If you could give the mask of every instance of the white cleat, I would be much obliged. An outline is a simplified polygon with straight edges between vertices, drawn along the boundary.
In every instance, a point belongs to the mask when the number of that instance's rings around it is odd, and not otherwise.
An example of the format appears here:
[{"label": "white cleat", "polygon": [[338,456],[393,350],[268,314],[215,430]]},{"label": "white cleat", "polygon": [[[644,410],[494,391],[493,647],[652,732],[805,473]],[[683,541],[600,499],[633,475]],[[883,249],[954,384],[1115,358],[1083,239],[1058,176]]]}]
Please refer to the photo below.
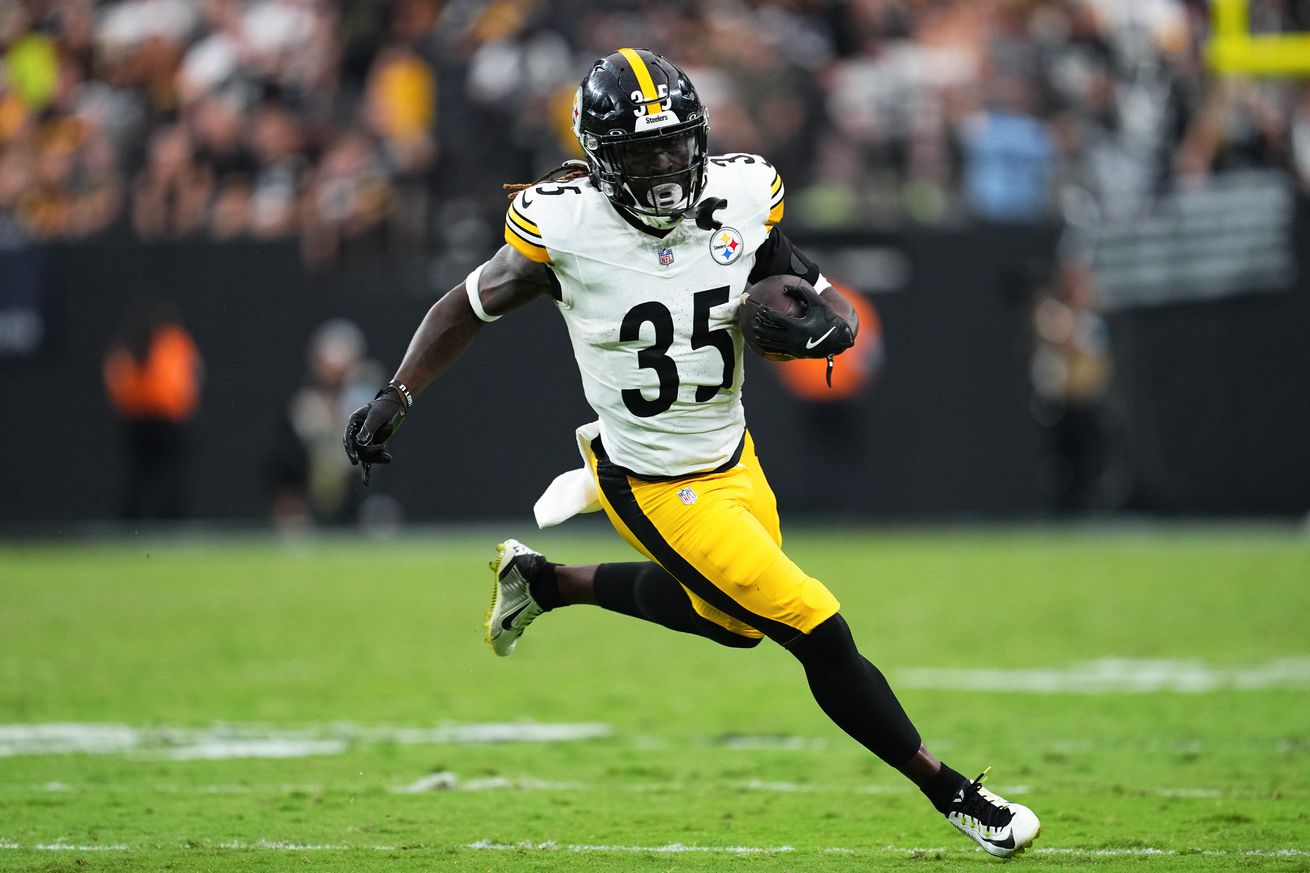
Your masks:
[{"label": "white cleat", "polygon": [[985,772],[957,794],[946,817],[950,823],[994,857],[1009,858],[1018,855],[1030,846],[1040,833],[1040,822],[1036,815],[1026,806],[1010,802],[982,787]]},{"label": "white cleat", "polygon": [[513,539],[509,539],[497,546],[496,556],[489,565],[495,576],[492,600],[486,616],[484,640],[501,657],[511,655],[519,638],[527,627],[544,611],[533,598],[529,589],[529,580],[546,565],[546,557]]}]

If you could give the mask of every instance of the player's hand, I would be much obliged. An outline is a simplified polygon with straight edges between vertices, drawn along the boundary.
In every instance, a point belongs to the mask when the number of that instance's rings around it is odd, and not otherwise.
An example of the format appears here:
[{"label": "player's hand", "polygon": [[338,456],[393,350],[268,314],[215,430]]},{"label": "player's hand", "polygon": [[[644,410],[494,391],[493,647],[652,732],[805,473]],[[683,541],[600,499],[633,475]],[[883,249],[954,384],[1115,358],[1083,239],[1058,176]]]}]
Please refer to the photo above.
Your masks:
[{"label": "player's hand", "polygon": [[823,358],[842,353],[854,344],[854,336],[850,325],[834,311],[821,294],[807,285],[786,285],[784,292],[798,301],[803,309],[800,315],[790,315],[768,306],[762,306],[751,323],[748,342],[761,353],[799,358]]},{"label": "player's hand", "polygon": [[383,447],[404,421],[410,403],[403,390],[396,385],[388,384],[379,391],[374,400],[354,411],[348,419],[343,437],[344,450],[352,465],[360,465],[363,483],[367,486],[370,480],[370,469],[372,464],[389,464],[393,456]]}]

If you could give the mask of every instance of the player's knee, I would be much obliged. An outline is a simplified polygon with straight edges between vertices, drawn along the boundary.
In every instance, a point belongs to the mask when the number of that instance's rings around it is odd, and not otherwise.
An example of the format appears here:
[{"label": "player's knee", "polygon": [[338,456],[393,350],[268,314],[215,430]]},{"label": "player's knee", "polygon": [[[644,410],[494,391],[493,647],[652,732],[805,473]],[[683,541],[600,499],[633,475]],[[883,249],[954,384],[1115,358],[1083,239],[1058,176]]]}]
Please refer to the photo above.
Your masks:
[{"label": "player's knee", "polygon": [[818,625],[811,631],[790,644],[787,648],[802,664],[808,667],[813,665],[826,664],[830,665],[844,663],[860,656],[849,626],[838,612]]}]

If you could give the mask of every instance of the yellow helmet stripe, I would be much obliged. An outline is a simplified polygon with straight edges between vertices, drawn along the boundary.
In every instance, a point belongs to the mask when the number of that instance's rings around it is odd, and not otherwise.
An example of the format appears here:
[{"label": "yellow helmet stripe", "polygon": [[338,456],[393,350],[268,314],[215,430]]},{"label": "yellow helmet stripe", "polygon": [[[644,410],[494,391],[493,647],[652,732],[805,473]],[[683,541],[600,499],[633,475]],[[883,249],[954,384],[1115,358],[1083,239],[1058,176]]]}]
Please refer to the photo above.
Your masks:
[{"label": "yellow helmet stripe", "polygon": [[[622,48],[618,51],[626,58],[632,67],[643,95],[648,114],[654,114],[660,110],[661,99],[654,84],[648,68],[638,53],[631,48]],[[652,108],[650,103],[657,104]]]}]

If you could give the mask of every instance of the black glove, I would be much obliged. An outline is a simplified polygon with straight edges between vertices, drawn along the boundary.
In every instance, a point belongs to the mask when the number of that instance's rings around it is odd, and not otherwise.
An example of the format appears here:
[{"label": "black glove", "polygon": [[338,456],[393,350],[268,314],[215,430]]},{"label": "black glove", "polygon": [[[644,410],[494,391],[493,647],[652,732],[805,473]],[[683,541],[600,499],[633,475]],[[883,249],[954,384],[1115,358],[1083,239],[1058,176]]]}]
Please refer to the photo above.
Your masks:
[{"label": "black glove", "polygon": [[838,354],[854,345],[854,336],[848,323],[834,312],[826,300],[809,285],[796,284],[784,286],[784,293],[800,302],[802,309],[801,315],[789,315],[771,307],[762,306],[752,320],[747,341],[755,350],[767,355],[782,355],[798,358],[823,358]]},{"label": "black glove", "polygon": [[382,388],[372,401],[356,410],[349,417],[343,437],[344,450],[352,465],[361,465],[362,482],[367,486],[370,480],[370,468],[372,464],[389,464],[393,456],[384,448],[384,444],[402,424],[411,403],[408,390],[402,385],[392,383]]}]

